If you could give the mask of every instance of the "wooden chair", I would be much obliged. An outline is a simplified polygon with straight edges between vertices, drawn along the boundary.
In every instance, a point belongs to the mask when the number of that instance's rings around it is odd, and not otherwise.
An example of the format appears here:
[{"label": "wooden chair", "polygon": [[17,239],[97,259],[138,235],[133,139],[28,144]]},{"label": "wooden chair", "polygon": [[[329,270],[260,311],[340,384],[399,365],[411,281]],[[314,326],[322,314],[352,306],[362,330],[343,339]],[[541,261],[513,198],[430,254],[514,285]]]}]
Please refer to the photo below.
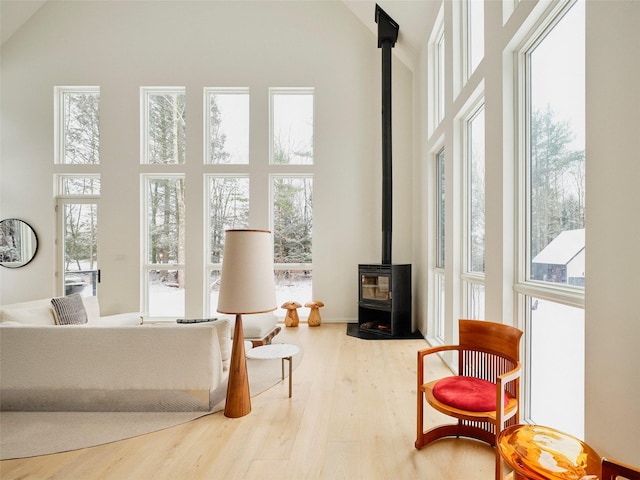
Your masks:
[{"label": "wooden chair", "polygon": [[[521,366],[519,359],[519,348],[522,331],[509,325],[479,320],[459,320],[459,344],[438,346],[417,351],[417,438],[414,446],[418,449],[442,437],[462,436],[474,438],[495,446],[498,434],[505,426],[519,423],[520,384]],[[427,355],[452,350],[458,351],[458,375],[424,383],[424,362]],[[456,424],[441,425],[424,432],[424,399],[435,409],[458,420]],[[496,479],[502,479],[502,462],[496,448]]]},{"label": "wooden chair", "polygon": [[602,469],[601,480],[616,480],[620,479],[635,480],[640,480],[640,469],[622,463],[612,459],[602,458]]}]

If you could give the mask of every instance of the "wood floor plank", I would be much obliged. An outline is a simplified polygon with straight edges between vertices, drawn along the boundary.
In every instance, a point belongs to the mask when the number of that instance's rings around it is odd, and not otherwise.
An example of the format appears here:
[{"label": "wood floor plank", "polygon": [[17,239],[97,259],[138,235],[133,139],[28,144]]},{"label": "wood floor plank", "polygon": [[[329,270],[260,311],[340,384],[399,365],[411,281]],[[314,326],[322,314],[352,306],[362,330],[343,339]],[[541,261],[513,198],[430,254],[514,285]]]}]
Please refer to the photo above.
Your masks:
[{"label": "wood floor plank", "polygon": [[[242,418],[228,419],[221,412],[161,431],[109,444],[66,453],[0,462],[1,480],[81,479],[119,480],[130,477],[139,480],[277,479],[370,480],[394,478],[430,480],[493,480],[494,450],[479,442],[461,439],[444,439],[420,450],[414,450],[416,395],[416,351],[427,346],[425,340],[401,340],[367,341],[347,336],[345,324],[324,324],[316,329],[303,324],[296,328],[286,328],[286,339],[303,347],[302,360],[293,373],[293,396],[288,398],[288,380],[252,398],[252,413]],[[449,375],[451,371],[437,358],[428,358],[425,370],[429,379]],[[442,423],[447,417],[427,409],[426,425]]]}]

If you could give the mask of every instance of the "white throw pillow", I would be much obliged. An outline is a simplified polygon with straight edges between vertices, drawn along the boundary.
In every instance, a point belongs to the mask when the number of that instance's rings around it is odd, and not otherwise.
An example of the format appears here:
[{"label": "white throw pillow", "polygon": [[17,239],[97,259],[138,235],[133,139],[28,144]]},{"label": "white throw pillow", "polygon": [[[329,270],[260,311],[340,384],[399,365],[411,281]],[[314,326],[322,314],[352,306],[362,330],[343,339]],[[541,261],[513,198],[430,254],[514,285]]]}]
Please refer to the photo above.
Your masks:
[{"label": "white throw pillow", "polygon": [[91,323],[98,321],[100,318],[100,311],[99,302],[97,296],[86,296],[81,298],[82,299],[86,313],[88,322]]}]

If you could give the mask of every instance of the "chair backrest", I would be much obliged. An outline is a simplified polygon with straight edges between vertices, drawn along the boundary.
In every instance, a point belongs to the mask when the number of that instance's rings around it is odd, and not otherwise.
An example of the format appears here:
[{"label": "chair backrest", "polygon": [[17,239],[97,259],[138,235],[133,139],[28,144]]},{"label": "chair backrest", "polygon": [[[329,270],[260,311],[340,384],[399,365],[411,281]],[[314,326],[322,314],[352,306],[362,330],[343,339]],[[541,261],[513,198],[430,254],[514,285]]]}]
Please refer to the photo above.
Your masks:
[{"label": "chair backrest", "polygon": [[478,377],[495,383],[496,377],[514,368],[519,359],[520,341],[523,332],[517,328],[504,324],[480,320],[459,320],[459,374]]},{"label": "chair backrest", "polygon": [[522,331],[515,327],[504,324],[480,320],[459,320],[459,345],[464,349],[482,351],[502,356],[517,361],[519,360],[519,353],[520,339],[523,333]]},{"label": "chair backrest", "polygon": [[604,458],[602,460],[602,471],[601,480],[620,480],[624,479],[631,480],[640,480],[640,469],[610,459]]}]

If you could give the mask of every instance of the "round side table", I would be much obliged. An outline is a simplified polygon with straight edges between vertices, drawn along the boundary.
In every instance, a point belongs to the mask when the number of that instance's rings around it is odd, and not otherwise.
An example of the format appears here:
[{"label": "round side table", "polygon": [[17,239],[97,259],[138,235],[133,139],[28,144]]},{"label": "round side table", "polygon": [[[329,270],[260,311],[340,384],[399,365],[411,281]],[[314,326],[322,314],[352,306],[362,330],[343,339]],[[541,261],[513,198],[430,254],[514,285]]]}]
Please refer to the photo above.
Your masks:
[{"label": "round side table", "polygon": [[264,360],[281,358],[282,378],[284,381],[284,362],[286,359],[289,363],[289,397],[292,397],[292,357],[300,352],[299,347],[291,344],[277,343],[256,347],[246,352],[246,357],[252,359]]},{"label": "round side table", "polygon": [[539,480],[579,480],[596,479],[600,477],[601,463],[601,457],[588,445],[575,437],[551,428],[537,425],[515,425],[506,428],[498,435],[497,446],[500,456],[514,471],[514,479]]}]

